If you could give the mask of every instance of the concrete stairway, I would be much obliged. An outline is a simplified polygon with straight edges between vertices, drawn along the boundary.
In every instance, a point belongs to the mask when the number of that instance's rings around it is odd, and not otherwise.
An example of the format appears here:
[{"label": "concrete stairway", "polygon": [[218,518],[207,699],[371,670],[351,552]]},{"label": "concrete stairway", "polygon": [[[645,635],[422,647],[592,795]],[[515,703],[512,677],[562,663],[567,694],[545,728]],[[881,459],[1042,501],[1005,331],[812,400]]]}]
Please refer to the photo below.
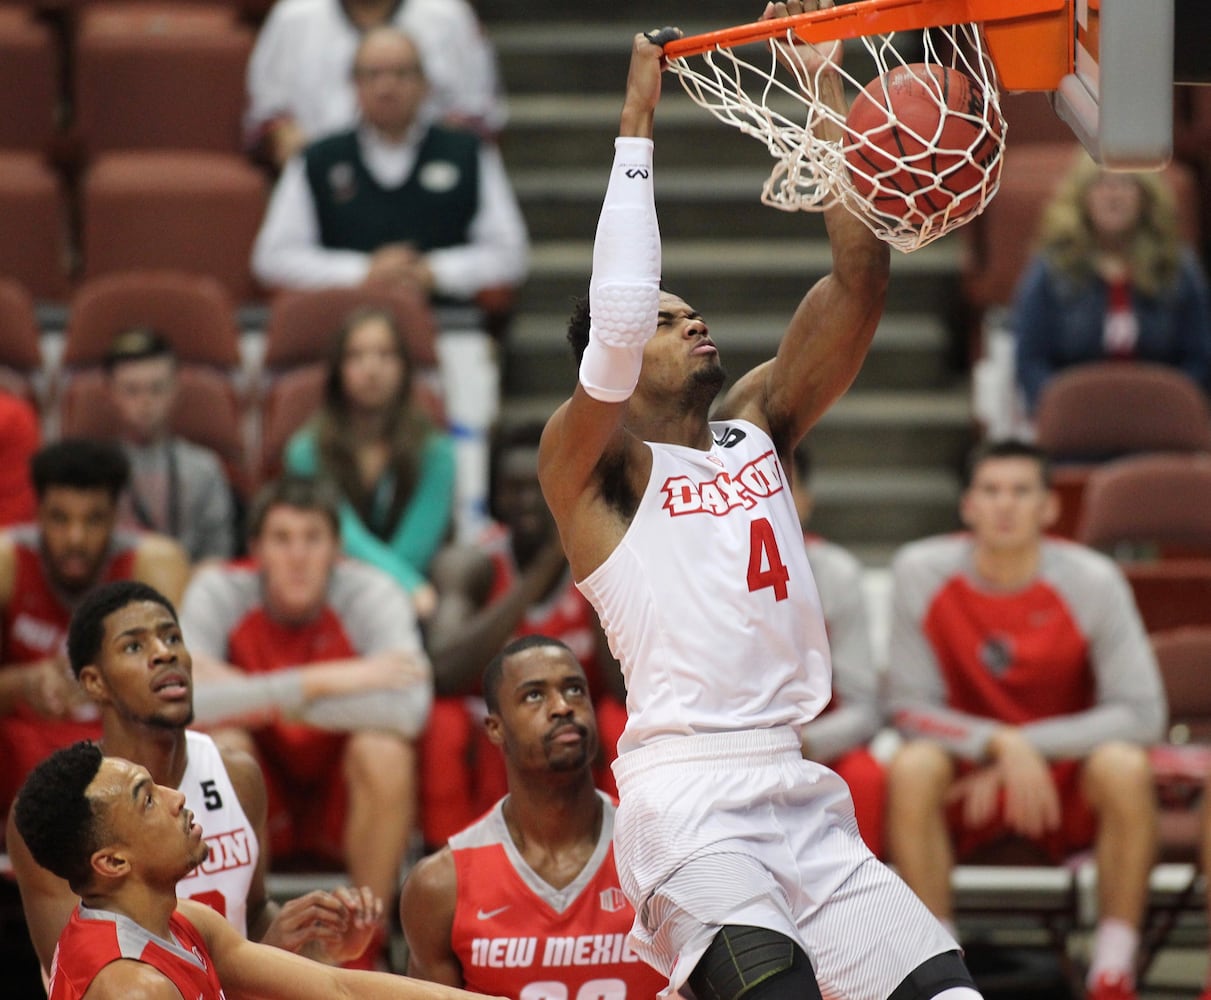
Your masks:
[{"label": "concrete stairway", "polygon": [[[545,417],[572,387],[576,372],[563,336],[571,299],[587,289],[592,238],[610,161],[632,32],[675,22],[691,33],[742,21],[734,1],[704,0],[692,6],[692,19],[679,20],[677,5],[657,0],[619,0],[593,10],[588,22],[573,19],[583,11],[545,0],[479,0],[478,8],[498,51],[511,111],[501,148],[529,225],[534,257],[505,361],[505,418]],[[871,565],[884,565],[896,546],[917,536],[955,528],[959,464],[973,437],[966,383],[948,324],[957,293],[959,244],[944,239],[909,256],[893,252],[890,298],[869,359],[854,386],[810,435],[816,462],[817,508],[812,528],[850,547]],[[657,117],[657,206],[662,228],[665,283],[704,313],[732,376],[771,356],[787,320],[805,290],[829,268],[829,250],[819,215],[781,212],[759,205],[760,188],[772,162],[761,144],[725,126],[690,101],[670,76]]]}]

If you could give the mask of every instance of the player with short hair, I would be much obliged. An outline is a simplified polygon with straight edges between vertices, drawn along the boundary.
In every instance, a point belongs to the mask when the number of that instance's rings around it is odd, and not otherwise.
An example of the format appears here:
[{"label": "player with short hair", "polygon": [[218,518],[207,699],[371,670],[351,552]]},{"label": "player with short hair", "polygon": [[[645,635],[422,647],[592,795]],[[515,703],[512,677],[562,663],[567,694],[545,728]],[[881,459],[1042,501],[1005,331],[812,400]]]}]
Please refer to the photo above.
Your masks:
[{"label": "player with short hair", "polygon": [[477,990],[492,989],[518,999],[532,996],[542,983],[543,996],[610,996],[622,1000],[650,1000],[665,980],[638,958],[625,941],[635,914],[619,887],[612,846],[614,801],[594,787],[591,765],[597,750],[597,728],[585,672],[572,650],[560,640],[541,635],[529,635],[509,643],[486,667],[481,685],[489,713],[485,721],[488,736],[504,755],[509,791],[485,816],[451,838],[448,846],[420,862],[406,881],[400,903],[401,922],[409,943],[409,972],[419,977]]},{"label": "player with short hair", "polygon": [[131,465],[131,481],[123,502],[125,520],[143,529],[157,531],[178,539],[194,563],[211,557],[230,558],[236,548],[236,511],[232,489],[219,456],[212,450],[175,435],[172,428],[173,411],[179,397],[178,361],[170,341],[160,332],[149,327],[134,327],[121,331],[109,345],[103,360],[109,397],[121,420],[119,441]]},{"label": "player with short hair", "polygon": [[272,711],[237,720],[215,736],[220,745],[241,747],[258,757],[267,782],[273,855],[343,865],[355,885],[368,886],[379,899],[393,899],[416,812],[415,742],[425,723],[433,695],[430,671],[409,597],[391,577],[374,567],[340,557],[338,495],[325,481],[286,477],[263,487],[251,505],[249,519],[251,561],[202,568],[190,583],[181,612],[182,625],[190,640],[203,697],[214,683],[286,679],[288,689],[305,682],[311,670],[387,673],[395,681],[374,683],[297,718],[293,693]]},{"label": "player with short hair", "polygon": [[609,651],[595,611],[574,584],[553,520],[542,496],[537,470],[542,424],[526,423],[498,431],[491,453],[490,525],[471,543],[452,543],[439,552],[430,572],[439,597],[436,612],[427,624],[426,637],[438,695],[422,743],[422,819],[427,844],[438,846],[493,805],[507,790],[506,762],[492,746],[483,727],[484,705],[479,683],[487,663],[508,641],[530,634],[550,635],[570,646],[588,675],[602,751],[594,773],[599,788],[615,793],[610,767],[625,719],[624,697],[618,666]]},{"label": "player with short hair", "polygon": [[[339,961],[359,955],[372,936],[383,905],[367,891],[313,891],[280,907],[266,893],[266,792],[258,765],[250,755],[218,748],[208,735],[185,728],[193,721],[192,665],[172,603],[155,589],[136,581],[117,581],[92,591],[73,616],[67,644],[74,674],[101,712],[103,750],[146,767],[154,781],[183,792],[190,809],[207,820],[210,857],[178,885],[179,895],[211,905],[242,935],[320,959]],[[79,900],[65,881],[34,862],[10,815],[6,840],[30,935],[44,970],[49,970],[55,942]]]},{"label": "player with short hair", "polygon": [[16,809],[16,825],[37,862],[67,882],[81,898],[56,946],[49,988],[50,1000],[126,1000],[135,996],[149,1000],[223,1000],[225,989],[234,996],[255,996],[271,1000],[329,1000],[336,997],[376,1000],[472,1000],[472,993],[396,976],[331,968],[243,938],[213,910],[199,902],[177,899],[177,882],[208,859],[205,833],[179,791],[155,783],[147,769],[121,758],[104,756],[96,745],[85,740],[58,751],[35,768],[22,788]]},{"label": "player with short hair", "polygon": [[893,560],[893,604],[888,698],[904,742],[888,770],[887,834],[890,856],[907,882],[938,917],[953,920],[950,877],[955,861],[1011,835],[1023,836],[1054,864],[1093,845],[1097,861],[1099,915],[1087,978],[1089,1000],[1135,1000],[1134,964],[1156,850],[1156,802],[1146,747],[1161,738],[1166,712],[1162,679],[1128,583],[1111,559],[1082,545],[1044,535],[1059,511],[1045,454],[1034,445],[1009,440],[984,443],[970,455],[960,509],[967,531],[910,542]]},{"label": "player with short hair", "polygon": [[[660,244],[653,199],[651,135],[660,91],[662,44],[678,31],[634,39],[615,157],[596,236],[588,307],[578,311],[568,332],[580,356],[580,384],[548,422],[540,453],[540,478],[578,584],[596,607],[626,678],[628,719],[614,767],[620,794],[614,841],[622,888],[636,909],[632,945],[678,989],[703,997],[759,999],[847,996],[969,1000],[978,996],[953,939],[904,884],[872,855],[859,836],[848,790],[836,773],[801,756],[799,731],[829,701],[829,662],[824,623],[786,473],[795,443],[854,379],[881,315],[889,271],[888,248],[840,205],[825,212],[833,269],[809,290],[792,318],[775,358],[739,378],[710,420],[710,409],[726,378],[705,321],[689,303],[660,287]],[[842,113],[845,99],[839,73],[823,70],[817,96]],[[764,19],[832,6],[829,0],[767,4]],[[798,54],[815,69],[822,54],[804,45]]]},{"label": "player with short hair", "polygon": [[64,644],[73,609],[99,584],[116,579],[138,579],[179,600],[189,573],[189,559],[177,543],[164,535],[127,532],[116,527],[119,502],[129,478],[129,466],[120,448],[112,443],[82,439],[65,439],[41,448],[31,460],[31,474],[37,499],[36,521],[0,532],[0,761],[0,815],[6,815],[15,791],[32,766],[56,748],[101,735],[97,712],[78,688],[68,668]]}]

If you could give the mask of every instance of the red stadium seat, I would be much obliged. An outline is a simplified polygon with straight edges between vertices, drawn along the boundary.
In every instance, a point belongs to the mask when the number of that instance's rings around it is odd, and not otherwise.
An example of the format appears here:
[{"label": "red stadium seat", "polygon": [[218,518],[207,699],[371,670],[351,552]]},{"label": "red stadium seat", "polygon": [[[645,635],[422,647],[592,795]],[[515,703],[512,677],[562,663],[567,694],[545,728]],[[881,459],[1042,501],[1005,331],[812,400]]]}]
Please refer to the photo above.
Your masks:
[{"label": "red stadium seat", "polygon": [[17,149],[40,153],[47,152],[56,127],[60,101],[59,56],[54,37],[47,25],[35,19],[27,8],[0,7],[0,149]]},{"label": "red stadium seat", "polygon": [[1211,626],[1211,558],[1174,558],[1151,561],[1123,563],[1122,569],[1132,589],[1136,604],[1146,629],[1151,633],[1189,626]]},{"label": "red stadium seat", "polygon": [[1151,637],[1165,689],[1169,712],[1169,739],[1149,752],[1156,777],[1160,808],[1158,828],[1161,861],[1191,863],[1186,885],[1168,899],[1151,901],[1145,922],[1140,954],[1139,975],[1141,979],[1165,944],[1183,910],[1203,911],[1206,901],[1198,889],[1198,861],[1202,837],[1201,799],[1205,796],[1206,780],[1211,763],[1211,627],[1191,627],[1162,632]]},{"label": "red stadium seat", "polygon": [[1036,442],[1057,462],[1063,463],[1054,470],[1053,485],[1060,497],[1061,517],[1051,530],[1058,535],[1073,538],[1079,517],[1085,485],[1096,463],[1130,454],[1148,452],[1211,452],[1211,414],[1203,390],[1179,370],[1165,365],[1139,362],[1094,362],[1059,371],[1043,388],[1036,414]]},{"label": "red stadium seat", "polygon": [[120,271],[150,268],[182,270],[212,276],[222,283],[238,303],[259,297],[250,269],[250,252],[264,213],[267,197],[267,179],[241,157],[217,153],[142,152],[107,154],[89,169],[83,181],[82,212],[84,275],[87,279]]},{"label": "red stadium seat", "polygon": [[1146,454],[1117,460],[1098,467],[1089,477],[1077,532],[1079,542],[1115,552],[1164,557],[1211,556],[1211,455]]},{"label": "red stadium seat", "polygon": [[405,289],[330,288],[315,290],[283,292],[273,298],[267,327],[264,365],[267,370],[276,371],[327,359],[337,331],[351,311],[362,305],[382,307],[390,310],[404,334],[413,363],[420,369],[437,365],[436,345],[437,325],[432,309],[421,292]]},{"label": "red stadium seat", "polygon": [[266,392],[261,409],[260,452],[256,479],[258,484],[274,479],[282,473],[284,450],[291,436],[313,416],[322,403],[326,370],[324,364],[312,364],[284,373],[274,380]]},{"label": "red stadium seat", "polygon": [[39,329],[32,297],[24,286],[12,279],[0,277],[0,386],[33,402],[36,398],[33,381],[41,371],[43,363]]},{"label": "red stadium seat", "polygon": [[87,156],[114,150],[155,149],[192,149],[239,153],[242,147],[241,120],[246,99],[245,86],[246,67],[253,43],[252,31],[236,22],[235,8],[205,7],[196,5],[139,3],[89,6],[81,17],[74,65],[75,131]]},{"label": "red stadium seat", "polygon": [[0,152],[0,274],[21,282],[38,301],[62,301],[67,298],[69,286],[68,213],[61,182],[35,153]]},{"label": "red stadium seat", "polygon": [[100,365],[115,335],[132,326],[152,326],[167,338],[181,362],[203,364],[234,371],[240,365],[239,336],[235,306],[227,289],[214,277],[180,271],[148,271],[138,270],[105,275],[82,283],[73,297],[65,338],[63,364],[68,367]]}]

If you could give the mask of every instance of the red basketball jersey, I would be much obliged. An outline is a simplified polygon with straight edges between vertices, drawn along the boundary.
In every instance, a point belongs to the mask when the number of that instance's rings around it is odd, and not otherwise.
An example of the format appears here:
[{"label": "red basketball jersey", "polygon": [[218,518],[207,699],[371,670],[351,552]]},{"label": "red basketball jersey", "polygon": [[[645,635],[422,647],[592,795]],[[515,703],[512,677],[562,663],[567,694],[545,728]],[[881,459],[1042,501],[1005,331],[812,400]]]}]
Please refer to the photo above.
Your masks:
[{"label": "red basketball jersey", "polygon": [[[22,525],[9,531],[14,544],[15,562],[13,588],[2,622],[0,664],[31,663],[63,654],[74,603],[51,584],[42,561],[36,526]],[[47,719],[19,700],[12,715],[0,720],[0,759],[5,765],[0,771],[0,816],[4,813],[30,769],[55,750],[83,739],[101,739],[100,713],[92,703],[78,705],[71,716],[61,719]],[[115,531],[109,550],[95,583],[99,584],[132,577],[137,544],[136,534]]]},{"label": "red basketball jersey", "polygon": [[667,979],[642,962],[626,943],[635,912],[619,887],[612,846],[614,806],[603,794],[603,825],[596,849],[577,879],[559,891],[542,881],[523,859],[510,838],[499,802],[488,814],[450,840],[457,876],[457,901],[452,932],[452,948],[461,963],[466,989],[525,1000],[650,1000],[667,986]]},{"label": "red basketball jersey", "polygon": [[149,964],[164,974],[187,1000],[224,1000],[224,994],[202,937],[193,925],[177,912],[170,917],[171,940],[160,939],[122,914],[90,909],[81,904],[76,909],[58,941],[50,969],[49,1000],[76,1000],[83,997],[94,979],[107,964],[120,959],[131,959]]},{"label": "red basketball jersey", "polygon": [[[74,605],[70,599],[55,588],[47,576],[42,560],[36,526],[23,525],[10,530],[15,552],[15,573],[11,598],[4,612],[3,631],[3,663],[27,663],[62,654]],[[130,532],[118,531],[113,534],[110,548],[98,574],[96,585],[132,577],[138,537]]]}]

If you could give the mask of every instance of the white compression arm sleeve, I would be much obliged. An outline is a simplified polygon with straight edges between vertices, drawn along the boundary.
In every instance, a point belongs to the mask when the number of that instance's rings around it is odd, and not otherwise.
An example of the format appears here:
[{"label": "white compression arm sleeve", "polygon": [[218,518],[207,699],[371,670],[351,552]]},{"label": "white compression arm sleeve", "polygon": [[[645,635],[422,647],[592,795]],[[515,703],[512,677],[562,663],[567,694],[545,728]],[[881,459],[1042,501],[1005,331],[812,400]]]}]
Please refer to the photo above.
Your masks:
[{"label": "white compression arm sleeve", "polygon": [[661,267],[661,247],[653,194],[653,143],[649,138],[619,137],[615,141],[615,158],[595,236],[592,279],[590,285],[590,336],[580,367],[580,382],[592,397],[607,402],[622,402],[632,394],[639,378],[644,344],[654,335],[657,321]]}]

